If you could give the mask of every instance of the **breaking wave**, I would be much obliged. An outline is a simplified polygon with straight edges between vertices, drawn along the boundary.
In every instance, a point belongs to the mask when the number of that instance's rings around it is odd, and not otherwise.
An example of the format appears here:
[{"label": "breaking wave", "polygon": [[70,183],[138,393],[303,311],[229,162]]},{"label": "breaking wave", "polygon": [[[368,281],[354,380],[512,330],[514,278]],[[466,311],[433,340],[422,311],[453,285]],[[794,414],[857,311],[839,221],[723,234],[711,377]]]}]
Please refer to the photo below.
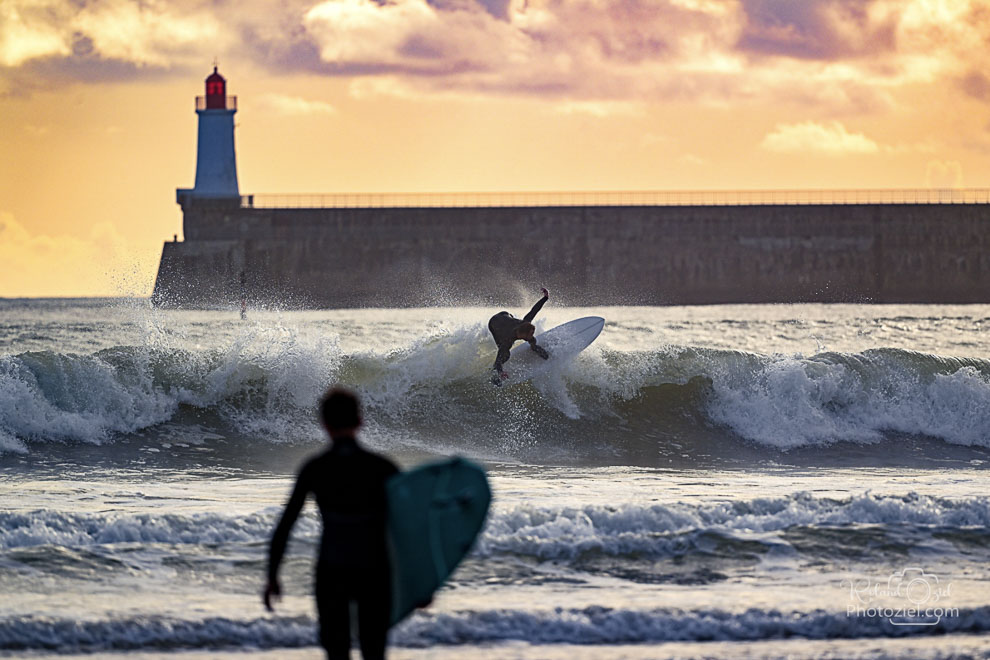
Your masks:
[{"label": "breaking wave", "polygon": [[326,387],[338,382],[361,392],[372,431],[427,449],[488,446],[509,452],[537,444],[615,455],[629,451],[656,452],[658,447],[694,443],[698,438],[782,450],[847,442],[869,444],[900,435],[928,437],[956,445],[990,449],[990,360],[940,357],[896,349],[876,349],[853,354],[827,352],[808,357],[759,354],[674,346],[648,353],[591,349],[536,382],[514,383],[496,390],[487,381],[491,351],[485,329],[479,325],[450,332],[440,330],[399,351],[342,354],[334,338],[307,342],[289,333],[245,337],[225,349],[197,350],[122,345],[90,354],[32,352],[0,357],[0,452],[27,452],[32,442],[102,443],[164,425],[204,424],[221,435],[273,441],[314,441],[322,437],[314,419],[314,405]]},{"label": "breaking wave", "polygon": [[[737,612],[718,609],[689,610],[667,609],[629,609],[592,606],[584,608],[556,608],[548,610],[507,609],[416,614],[390,632],[391,644],[401,647],[457,646],[518,640],[536,644],[613,644],[676,641],[750,641],[794,638],[819,639],[844,639],[938,635],[953,633],[983,633],[990,630],[990,607],[962,608],[932,625],[899,626],[882,617],[848,617],[845,612],[822,611],[794,612],[753,608]],[[53,650],[72,652],[181,649],[294,648],[317,645],[315,621],[308,617],[278,617],[243,620],[220,617],[192,620],[155,616],[137,616],[127,619],[86,621],[14,615],[0,621],[0,651],[30,651]]]},{"label": "breaking wave", "polygon": [[[976,497],[958,500],[914,494],[899,496],[860,495],[845,499],[824,498],[801,492],[782,497],[706,504],[602,505],[556,508],[521,505],[493,510],[471,556],[478,558],[509,556],[569,562],[596,555],[630,558],[664,558],[695,554],[717,554],[719,545],[737,553],[736,541],[746,541],[750,552],[786,549],[813,554],[840,552],[842,542],[850,554],[874,552],[878,545],[909,541],[914,549],[936,544],[944,554],[953,546],[968,553],[987,551],[990,534],[990,498]],[[0,512],[0,553],[33,547],[82,548],[130,543],[180,545],[250,545],[267,536],[277,521],[277,508],[247,515],[191,514],[68,513],[46,509],[24,513]],[[294,535],[308,546],[316,546],[320,527],[315,513],[309,511],[301,517]]]}]

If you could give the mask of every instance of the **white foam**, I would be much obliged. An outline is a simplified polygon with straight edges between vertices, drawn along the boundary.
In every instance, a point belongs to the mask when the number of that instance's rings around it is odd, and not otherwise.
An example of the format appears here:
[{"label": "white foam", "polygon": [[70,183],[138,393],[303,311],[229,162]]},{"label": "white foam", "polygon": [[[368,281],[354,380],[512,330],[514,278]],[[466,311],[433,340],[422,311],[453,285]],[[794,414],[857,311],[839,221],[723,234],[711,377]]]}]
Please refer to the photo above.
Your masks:
[{"label": "white foam", "polygon": [[97,357],[68,356],[53,354],[31,354],[22,358],[7,356],[0,358],[0,428],[6,435],[24,439],[80,440],[95,443],[103,442],[112,432],[129,432],[168,419],[174,412],[177,402],[167,395],[136,383],[127,377],[119,378],[115,369]]},{"label": "white foam", "polygon": [[325,389],[335,381],[341,362],[335,336],[322,337],[314,341],[301,341],[294,330],[260,325],[245,332],[224,350],[195,352],[147,347],[118,347],[87,356],[52,353],[36,353],[0,357],[0,451],[25,451],[24,440],[37,441],[53,440],[103,443],[117,434],[132,433],[172,419],[182,405],[214,410],[244,433],[271,439],[297,438],[315,432],[315,406]]},{"label": "white foam", "polygon": [[877,442],[890,432],[936,437],[954,444],[990,447],[990,377],[971,366],[962,366],[945,373],[929,374],[922,357],[902,360],[881,354],[862,357],[865,368],[855,370],[844,364],[815,359],[771,358],[758,370],[724,374],[713,379],[714,397],[708,402],[707,413],[714,422],[727,426],[744,438],[782,449],[811,445],[825,445],[840,441],[863,443]]},{"label": "white foam", "polygon": [[[842,500],[816,497],[808,493],[797,493],[785,497],[701,504],[635,505],[631,504],[554,508],[523,505],[493,510],[474,551],[482,557],[506,552],[548,559],[572,558],[589,551],[618,555],[637,553],[660,557],[680,550],[678,535],[690,532],[721,532],[733,534],[765,534],[800,526],[840,526],[873,525],[893,528],[907,526],[936,529],[990,529],[990,498],[978,497],[955,500],[915,494],[896,496],[861,495]],[[269,538],[279,512],[272,509],[245,516],[210,514],[183,515],[175,514],[70,513],[48,510],[23,513],[0,512],[0,549],[40,545],[80,546],[119,543],[163,543],[186,544],[249,543]],[[320,532],[316,514],[307,510],[298,523],[293,536],[315,540]]]},{"label": "white foam", "polygon": [[[675,609],[631,609],[594,606],[583,608],[469,610],[449,613],[418,612],[390,632],[390,644],[401,647],[425,648],[438,645],[454,646],[495,643],[516,640],[537,644],[560,644],[603,645],[675,641],[732,641],[784,639],[798,637],[813,639],[846,639],[978,633],[990,631],[990,607],[960,608],[958,616],[944,617],[935,625],[896,626],[883,617],[850,617],[843,611],[784,611],[753,608],[737,611],[718,609],[683,610]],[[307,647],[317,645],[316,621],[308,616],[241,619],[214,617],[199,620],[152,616],[112,620],[85,620],[14,616],[0,620],[0,651],[46,651],[73,652],[240,648],[244,650]]]},{"label": "white foam", "polygon": [[[437,324],[406,348],[342,355],[335,334],[307,337],[280,324],[248,326],[221,349],[192,351],[163,347],[118,347],[87,356],[39,353],[0,357],[0,452],[25,452],[32,441],[100,442],[173,420],[183,406],[212,412],[242,435],[273,441],[321,437],[315,421],[315,404],[328,386],[338,382],[359,392],[369,417],[385,435],[398,435],[429,448],[433,436],[463,436],[538,444],[545,435],[564,434],[576,443],[616,432],[616,415],[636,415],[621,426],[639,433],[654,426],[663,432],[691,434],[689,424],[676,427],[679,418],[665,417],[672,403],[689,418],[696,416],[751,441],[784,450],[813,445],[822,447],[841,441],[872,444],[894,433],[924,435],[963,445],[990,447],[990,366],[976,360],[953,360],[887,349],[855,355],[832,354],[807,358],[671,347],[647,353],[605,351],[592,346],[571,363],[536,383],[495,393],[487,381],[494,345],[481,323],[451,328]],[[429,421],[433,427],[427,438],[417,438],[414,430]],[[625,438],[621,427],[615,441],[641,443],[641,436]]]},{"label": "white foam", "polygon": [[0,429],[0,456],[4,453],[13,453],[26,454],[28,450],[26,445],[20,440],[2,429]]},{"label": "white foam", "polygon": [[815,497],[807,493],[798,493],[785,497],[698,505],[682,504],[644,506],[632,505],[610,506],[600,505],[558,509],[522,506],[492,514],[475,551],[482,555],[513,553],[545,559],[570,559],[590,551],[614,555],[638,554],[652,556],[667,556],[685,552],[694,541],[678,537],[686,533],[711,532],[748,536],[776,532],[798,526],[845,526],[864,525],[986,529],[990,524],[990,498],[974,498],[958,501],[921,495],[891,496],[862,495],[843,500]]},{"label": "white foam", "polygon": [[185,620],[159,616],[135,617],[128,620],[95,620],[57,619],[27,616],[23,617],[8,617],[0,621],[0,650],[28,651],[51,650],[61,652],[72,652],[156,650],[163,651],[179,648],[243,648],[247,650],[257,648],[291,648],[316,645],[316,629],[313,620],[307,617],[284,617],[241,620],[219,617],[200,620]]},{"label": "white foam", "polygon": [[518,640],[534,643],[611,644],[674,641],[757,640],[790,638],[797,636],[816,639],[855,638],[886,636],[945,634],[951,632],[983,632],[990,629],[990,606],[961,611],[958,617],[945,617],[935,626],[895,626],[882,617],[849,617],[844,611],[834,612],[819,610],[808,612],[752,609],[736,612],[715,609],[687,611],[674,609],[637,610],[605,607],[589,607],[581,609],[563,608],[540,611],[502,610],[416,615],[396,630],[391,639],[400,646],[426,647],[437,644],[471,644]]},{"label": "white foam", "polygon": [[[0,548],[5,549],[45,545],[78,547],[122,543],[214,544],[237,543],[255,543],[270,537],[276,521],[274,512],[259,513],[246,516],[225,516],[217,514],[180,515],[176,514],[90,514],[42,510],[29,513],[0,513]],[[315,539],[318,535],[319,525],[314,514],[308,512],[299,518],[294,531],[294,537]]]},{"label": "white foam", "polygon": [[727,426],[745,438],[783,449],[838,441],[877,442],[883,437],[869,414],[870,403],[862,400],[867,394],[854,375],[842,365],[824,365],[793,358],[781,358],[770,361],[760,372],[729,373],[713,379],[714,398],[709,402],[708,413],[713,421]]},{"label": "white foam", "polygon": [[366,405],[385,415],[400,417],[415,407],[430,403],[437,404],[436,393],[450,383],[473,378],[479,383],[486,382],[487,374],[483,368],[485,337],[488,331],[482,324],[451,329],[441,325],[434,326],[428,333],[406,348],[380,352],[364,352],[353,356],[355,373],[354,384],[359,390]]}]

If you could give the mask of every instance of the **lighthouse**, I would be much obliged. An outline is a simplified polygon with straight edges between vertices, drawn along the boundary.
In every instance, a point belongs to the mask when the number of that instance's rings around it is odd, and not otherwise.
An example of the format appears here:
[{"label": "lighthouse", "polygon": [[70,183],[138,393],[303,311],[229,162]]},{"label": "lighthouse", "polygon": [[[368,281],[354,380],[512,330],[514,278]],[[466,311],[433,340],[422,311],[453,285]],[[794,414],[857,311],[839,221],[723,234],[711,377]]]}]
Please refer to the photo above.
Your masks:
[{"label": "lighthouse", "polygon": [[228,96],[226,92],[226,81],[214,65],[213,72],[205,79],[205,96],[196,96],[196,113],[198,117],[198,137],[195,185],[192,189],[177,189],[177,202],[182,203],[192,198],[223,199],[239,198],[234,140],[234,116],[237,110],[236,96]]}]

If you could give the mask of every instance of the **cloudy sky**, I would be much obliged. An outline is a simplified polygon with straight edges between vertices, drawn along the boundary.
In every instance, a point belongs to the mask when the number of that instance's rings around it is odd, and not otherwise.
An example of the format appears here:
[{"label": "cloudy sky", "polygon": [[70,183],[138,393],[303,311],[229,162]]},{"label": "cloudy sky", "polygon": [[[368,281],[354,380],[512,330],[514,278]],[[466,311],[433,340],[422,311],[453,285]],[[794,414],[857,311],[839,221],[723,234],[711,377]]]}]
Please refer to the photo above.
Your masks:
[{"label": "cloudy sky", "polygon": [[798,189],[990,187],[990,0],[280,0],[0,0],[0,264],[0,296],[148,294],[163,241],[181,233],[181,214],[174,202],[174,189],[193,185],[197,120],[193,103],[215,58],[239,102],[236,137],[241,193],[573,190]]}]

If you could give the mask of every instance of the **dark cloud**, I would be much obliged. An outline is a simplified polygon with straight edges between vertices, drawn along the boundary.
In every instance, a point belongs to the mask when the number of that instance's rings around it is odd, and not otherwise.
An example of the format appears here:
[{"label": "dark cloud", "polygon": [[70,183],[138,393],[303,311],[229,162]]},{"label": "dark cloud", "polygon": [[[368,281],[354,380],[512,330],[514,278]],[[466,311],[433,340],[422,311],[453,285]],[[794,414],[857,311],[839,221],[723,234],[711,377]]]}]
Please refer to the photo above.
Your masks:
[{"label": "dark cloud", "polygon": [[73,34],[72,45],[72,54],[74,58],[83,59],[91,57],[95,54],[95,49],[91,38],[81,33],[77,32]]},{"label": "dark cloud", "polygon": [[598,52],[607,58],[628,62],[642,62],[665,59],[678,51],[673,45],[687,36],[704,38],[707,32],[717,30],[717,19],[703,12],[682,8],[671,2],[649,2],[645,0],[617,0],[604,4],[586,0],[550,0],[545,8],[555,19],[547,24],[524,25],[521,29],[534,40],[561,52],[580,52],[589,44],[597,46]]},{"label": "dark cloud", "polygon": [[278,35],[265,34],[254,25],[245,25],[240,28],[241,42],[244,53],[263,68],[276,72],[296,72],[329,73],[330,69],[327,63],[322,60],[317,44],[307,35],[303,27],[299,25]]},{"label": "dark cloud", "polygon": [[405,58],[407,57],[416,60],[441,60],[447,58],[447,53],[445,49],[434,40],[425,35],[415,34],[409,37],[397,50],[398,54]]},{"label": "dark cloud", "polygon": [[629,32],[614,38],[603,35],[594,35],[594,39],[603,57],[609,60],[615,60],[630,63],[637,63],[658,60],[670,53],[672,49],[666,41],[651,34],[645,34],[637,32]]},{"label": "dark cloud", "polygon": [[479,0],[479,2],[493,17],[504,20],[508,20],[509,16],[508,13],[511,2],[511,0]]},{"label": "dark cloud", "polygon": [[973,71],[959,80],[959,86],[965,93],[973,98],[983,101],[990,101],[990,79],[982,73],[977,71]]},{"label": "dark cloud", "polygon": [[[387,89],[428,93],[447,91],[521,95],[573,101],[685,100],[726,102],[771,100],[815,107],[820,116],[888,107],[900,82],[924,80],[934,72],[974,98],[990,101],[990,78],[981,72],[984,49],[957,44],[990,41],[990,16],[983,1],[962,19],[941,22],[923,12],[907,12],[912,0],[741,0],[691,6],[675,0],[373,0],[161,0],[120,3],[107,0],[53,0],[46,6],[24,0],[0,0],[30,6],[30,20],[54,31],[62,41],[46,55],[35,55],[0,71],[0,89],[23,90],[75,82],[109,82],[169,76],[199,76],[215,55],[223,61],[248,61],[275,74],[297,72],[340,77],[391,76]],[[119,29],[138,23],[142,29],[129,42],[118,39]],[[825,74],[820,62],[845,61],[849,66]]]},{"label": "dark cloud", "polygon": [[83,56],[51,56],[33,59],[16,68],[0,69],[0,80],[4,80],[6,91],[2,96],[15,97],[26,97],[33,94],[61,89],[73,84],[124,83],[140,80],[163,80],[171,77],[193,75],[197,72],[182,66],[170,67],[156,67],[115,59],[103,59],[89,53]]},{"label": "dark cloud", "polygon": [[[213,19],[213,5],[197,0],[178,0],[172,3],[115,3],[102,0],[55,0],[45,3],[22,2],[18,0],[1,0],[15,5],[5,19],[16,22],[8,48],[7,66],[0,65],[0,87],[5,94],[22,96],[75,84],[118,83],[190,75],[192,62],[208,60],[216,53],[211,39],[187,37],[188,32]],[[18,34],[44,35],[42,40],[17,42]],[[0,35],[5,27],[0,17]]]},{"label": "dark cloud", "polygon": [[22,68],[22,73],[28,77],[37,79],[67,83],[72,81],[92,83],[107,82],[125,82],[140,79],[151,80],[162,79],[178,75],[187,75],[194,71],[184,66],[154,66],[137,64],[133,62],[116,59],[104,59],[92,55],[84,57],[70,57],[66,58],[50,57],[32,61]]},{"label": "dark cloud", "polygon": [[737,45],[738,50],[755,54],[781,56],[802,59],[827,60],[845,59],[880,53],[893,53],[896,49],[897,15],[890,15],[878,23],[871,19],[870,0],[740,0],[745,18],[745,26]]},{"label": "dark cloud", "polygon": [[507,21],[509,18],[509,8],[511,4],[511,0],[426,0],[426,3],[439,11],[471,11],[477,9],[481,9],[493,17],[500,20]]}]

